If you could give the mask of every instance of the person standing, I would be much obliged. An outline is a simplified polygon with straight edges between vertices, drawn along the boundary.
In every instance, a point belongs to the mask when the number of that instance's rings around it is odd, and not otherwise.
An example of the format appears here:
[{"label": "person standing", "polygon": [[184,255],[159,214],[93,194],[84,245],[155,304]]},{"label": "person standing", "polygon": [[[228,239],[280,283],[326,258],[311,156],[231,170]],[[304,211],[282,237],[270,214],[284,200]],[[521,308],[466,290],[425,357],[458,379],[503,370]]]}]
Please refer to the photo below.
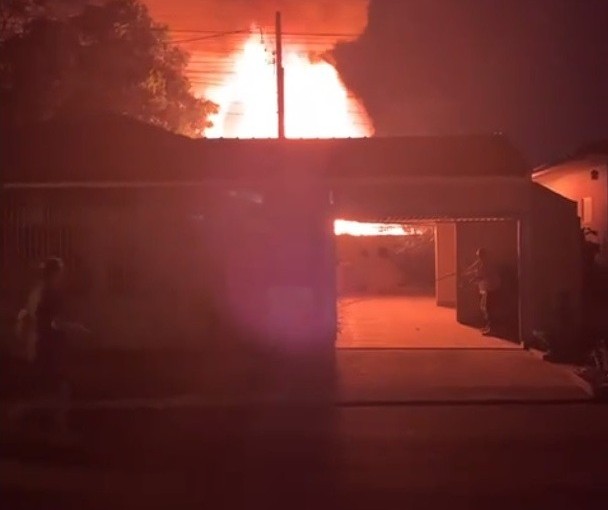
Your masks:
[{"label": "person standing", "polygon": [[64,264],[60,258],[49,258],[42,263],[40,281],[29,296],[26,308],[20,312],[18,329],[27,343],[28,358],[32,363],[33,374],[37,389],[36,393],[43,399],[45,408],[49,406],[52,432],[60,437],[66,436],[68,432],[68,416],[70,396],[67,368],[67,338],[70,333],[88,334],[87,329],[79,324],[64,321]]},{"label": "person standing", "polygon": [[494,334],[496,329],[496,319],[500,287],[501,283],[498,268],[487,252],[486,248],[478,248],[476,252],[476,261],[465,271],[465,275],[471,277],[473,281],[478,287],[480,298],[480,309],[484,322],[482,333],[487,336]]}]

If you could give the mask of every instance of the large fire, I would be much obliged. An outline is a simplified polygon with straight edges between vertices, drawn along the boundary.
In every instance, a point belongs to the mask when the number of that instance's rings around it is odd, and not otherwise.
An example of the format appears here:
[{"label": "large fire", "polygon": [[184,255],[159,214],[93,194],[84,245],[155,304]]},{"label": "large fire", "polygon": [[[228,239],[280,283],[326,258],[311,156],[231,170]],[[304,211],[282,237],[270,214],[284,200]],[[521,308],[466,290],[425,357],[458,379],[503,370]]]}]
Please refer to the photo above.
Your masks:
[{"label": "large fire", "polygon": [[[334,66],[323,58],[311,56],[304,47],[286,46],[283,58],[285,82],[285,134],[291,138],[332,138],[365,137],[373,134],[373,127],[363,106],[347,89]],[[277,137],[277,98],[276,77],[272,51],[259,36],[252,34],[245,42],[240,51],[232,56],[233,68],[220,86],[209,86],[203,94],[219,106],[218,114],[212,120],[213,126],[204,131],[207,137],[267,138]]]},{"label": "large fire", "polygon": [[341,219],[334,220],[334,235],[366,236],[404,236],[418,233],[418,229],[414,227],[401,224],[377,223],[370,223],[353,221]]},{"label": "large fire", "polygon": [[[283,63],[285,71],[285,135],[290,138],[331,138],[364,137],[373,135],[373,126],[361,102],[349,92],[335,67],[325,59],[313,56],[304,48],[291,45],[284,49]],[[218,104],[218,112],[211,120],[213,125],[205,131],[204,136],[212,138],[273,138],[278,136],[276,72],[272,51],[258,35],[251,34],[237,52],[230,57],[232,68],[219,85],[208,86],[204,91],[204,96]],[[335,235],[373,236],[384,235],[402,236],[410,233],[401,225],[390,225],[358,222],[339,219],[334,222]]]}]

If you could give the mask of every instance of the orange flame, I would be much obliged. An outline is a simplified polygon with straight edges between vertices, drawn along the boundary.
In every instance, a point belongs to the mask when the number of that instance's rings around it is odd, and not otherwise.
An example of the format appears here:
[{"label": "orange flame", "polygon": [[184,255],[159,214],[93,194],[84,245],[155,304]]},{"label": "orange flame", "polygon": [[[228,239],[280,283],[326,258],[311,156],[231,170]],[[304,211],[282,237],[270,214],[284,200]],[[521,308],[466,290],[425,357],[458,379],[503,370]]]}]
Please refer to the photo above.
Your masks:
[{"label": "orange flame", "polygon": [[[288,47],[284,52],[285,86],[285,136],[292,138],[331,138],[364,137],[373,135],[373,126],[361,102],[348,91],[334,66],[322,59],[314,59],[301,48]],[[277,120],[276,77],[273,56],[259,37],[252,35],[246,41],[241,50],[235,57],[232,71],[220,86],[207,88],[203,94],[219,106],[218,113],[212,120],[213,125],[204,132],[205,136],[211,138],[223,137],[232,138],[274,138],[278,135]],[[403,226],[356,222],[337,219],[334,226],[336,235],[374,236],[381,235],[408,235],[408,231]]]},{"label": "orange flame", "polygon": [[[365,137],[373,134],[372,124],[362,104],[347,89],[334,66],[324,59],[314,59],[302,48],[288,46],[284,49],[285,89],[285,134],[291,138],[332,138]],[[208,88],[203,95],[220,106],[218,114],[212,120],[213,126],[204,131],[205,137],[272,138],[277,136],[277,117],[276,78],[272,52],[268,50],[259,36],[251,35],[235,57],[232,71],[220,86]]]},{"label": "orange flame", "polygon": [[366,236],[404,236],[419,233],[417,228],[400,224],[378,223],[369,223],[353,221],[341,219],[334,220],[334,235]]}]

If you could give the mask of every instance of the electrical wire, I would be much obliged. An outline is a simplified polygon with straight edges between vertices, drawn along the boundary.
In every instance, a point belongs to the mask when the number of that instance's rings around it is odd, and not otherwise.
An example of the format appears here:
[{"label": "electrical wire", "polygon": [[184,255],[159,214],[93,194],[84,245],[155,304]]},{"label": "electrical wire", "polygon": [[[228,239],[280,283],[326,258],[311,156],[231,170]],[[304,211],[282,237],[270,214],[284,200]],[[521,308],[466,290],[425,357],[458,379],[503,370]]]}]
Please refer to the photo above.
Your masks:
[{"label": "electrical wire", "polygon": [[251,30],[232,30],[234,31],[219,32],[209,35],[178,40],[171,41],[175,44],[182,44],[186,43],[202,41],[215,39],[223,37],[235,35],[239,35],[251,33]]},{"label": "electrical wire", "polygon": [[[357,33],[337,32],[282,32],[282,36],[302,36],[325,37],[329,37],[333,38],[338,37],[357,37],[361,35]],[[243,29],[226,31],[191,29],[169,29],[168,33],[177,33],[213,35],[220,35],[243,32],[252,32],[252,29]]]}]

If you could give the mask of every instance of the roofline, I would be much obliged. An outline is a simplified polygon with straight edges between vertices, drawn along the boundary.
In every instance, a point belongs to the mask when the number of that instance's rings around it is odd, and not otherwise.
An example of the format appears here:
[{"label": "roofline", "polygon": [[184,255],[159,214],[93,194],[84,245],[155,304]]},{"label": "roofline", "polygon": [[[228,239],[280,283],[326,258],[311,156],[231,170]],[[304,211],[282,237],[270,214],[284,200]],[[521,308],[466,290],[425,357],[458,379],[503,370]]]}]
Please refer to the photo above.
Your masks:
[{"label": "roofline", "polygon": [[471,175],[458,175],[454,176],[448,175],[434,175],[428,176],[420,175],[406,176],[394,175],[362,176],[336,176],[328,178],[328,182],[334,184],[374,184],[407,182],[411,183],[416,182],[416,183],[459,182],[477,182],[486,180],[493,180],[503,182],[516,182],[527,183],[532,181],[527,173],[526,175],[489,175],[485,176]]},{"label": "roofline", "polygon": [[[232,178],[207,178],[195,181],[99,181],[95,182],[79,181],[49,182],[8,182],[1,185],[1,189],[103,189],[136,188],[159,188],[196,187],[237,181],[250,182],[255,179],[234,177]],[[483,177],[473,175],[443,176],[400,176],[330,177],[326,178],[327,184],[360,184],[383,183],[408,182],[432,183],[437,182],[465,182],[469,181],[477,182],[481,179],[490,179],[505,182],[530,182],[529,176],[514,176],[490,175]]]},{"label": "roofline", "polygon": [[387,216],[383,215],[362,215],[366,217],[362,221],[360,216],[353,216],[353,219],[349,219],[348,215],[341,216],[339,219],[350,221],[358,221],[383,223],[387,224],[392,223],[400,224],[409,223],[422,223],[431,222],[435,223],[472,222],[507,222],[521,219],[523,214],[516,212],[514,213],[503,213],[492,215],[485,214],[478,216],[464,215],[466,216],[438,215],[401,215],[397,216],[391,215]]},{"label": "roofline", "polygon": [[203,181],[108,181],[99,181],[95,182],[79,181],[49,182],[10,182],[2,184],[2,189],[64,189],[83,188],[92,189],[131,188],[143,188],[176,187],[201,186],[209,184],[225,182],[225,179],[206,179]]},{"label": "roofline", "polygon": [[532,178],[540,177],[547,174],[554,172],[557,165],[544,164],[532,170]]},{"label": "roofline", "polygon": [[542,165],[532,170],[532,177],[540,177],[549,173],[553,172],[558,171],[560,166],[572,162],[581,161],[585,159],[585,157],[569,157],[555,162]]},{"label": "roofline", "polygon": [[532,169],[532,175],[534,176],[541,175],[548,172],[553,171],[554,168],[560,165],[569,161],[574,161],[578,159],[574,154],[563,156],[552,161],[547,163],[542,164]]},{"label": "roofline", "polygon": [[589,151],[584,152],[580,152],[580,151],[575,153],[559,158],[551,162],[540,165],[532,170],[532,176],[534,177],[541,176],[547,173],[554,171],[556,167],[568,162],[581,161],[587,159],[591,156],[607,156],[605,153]]}]

